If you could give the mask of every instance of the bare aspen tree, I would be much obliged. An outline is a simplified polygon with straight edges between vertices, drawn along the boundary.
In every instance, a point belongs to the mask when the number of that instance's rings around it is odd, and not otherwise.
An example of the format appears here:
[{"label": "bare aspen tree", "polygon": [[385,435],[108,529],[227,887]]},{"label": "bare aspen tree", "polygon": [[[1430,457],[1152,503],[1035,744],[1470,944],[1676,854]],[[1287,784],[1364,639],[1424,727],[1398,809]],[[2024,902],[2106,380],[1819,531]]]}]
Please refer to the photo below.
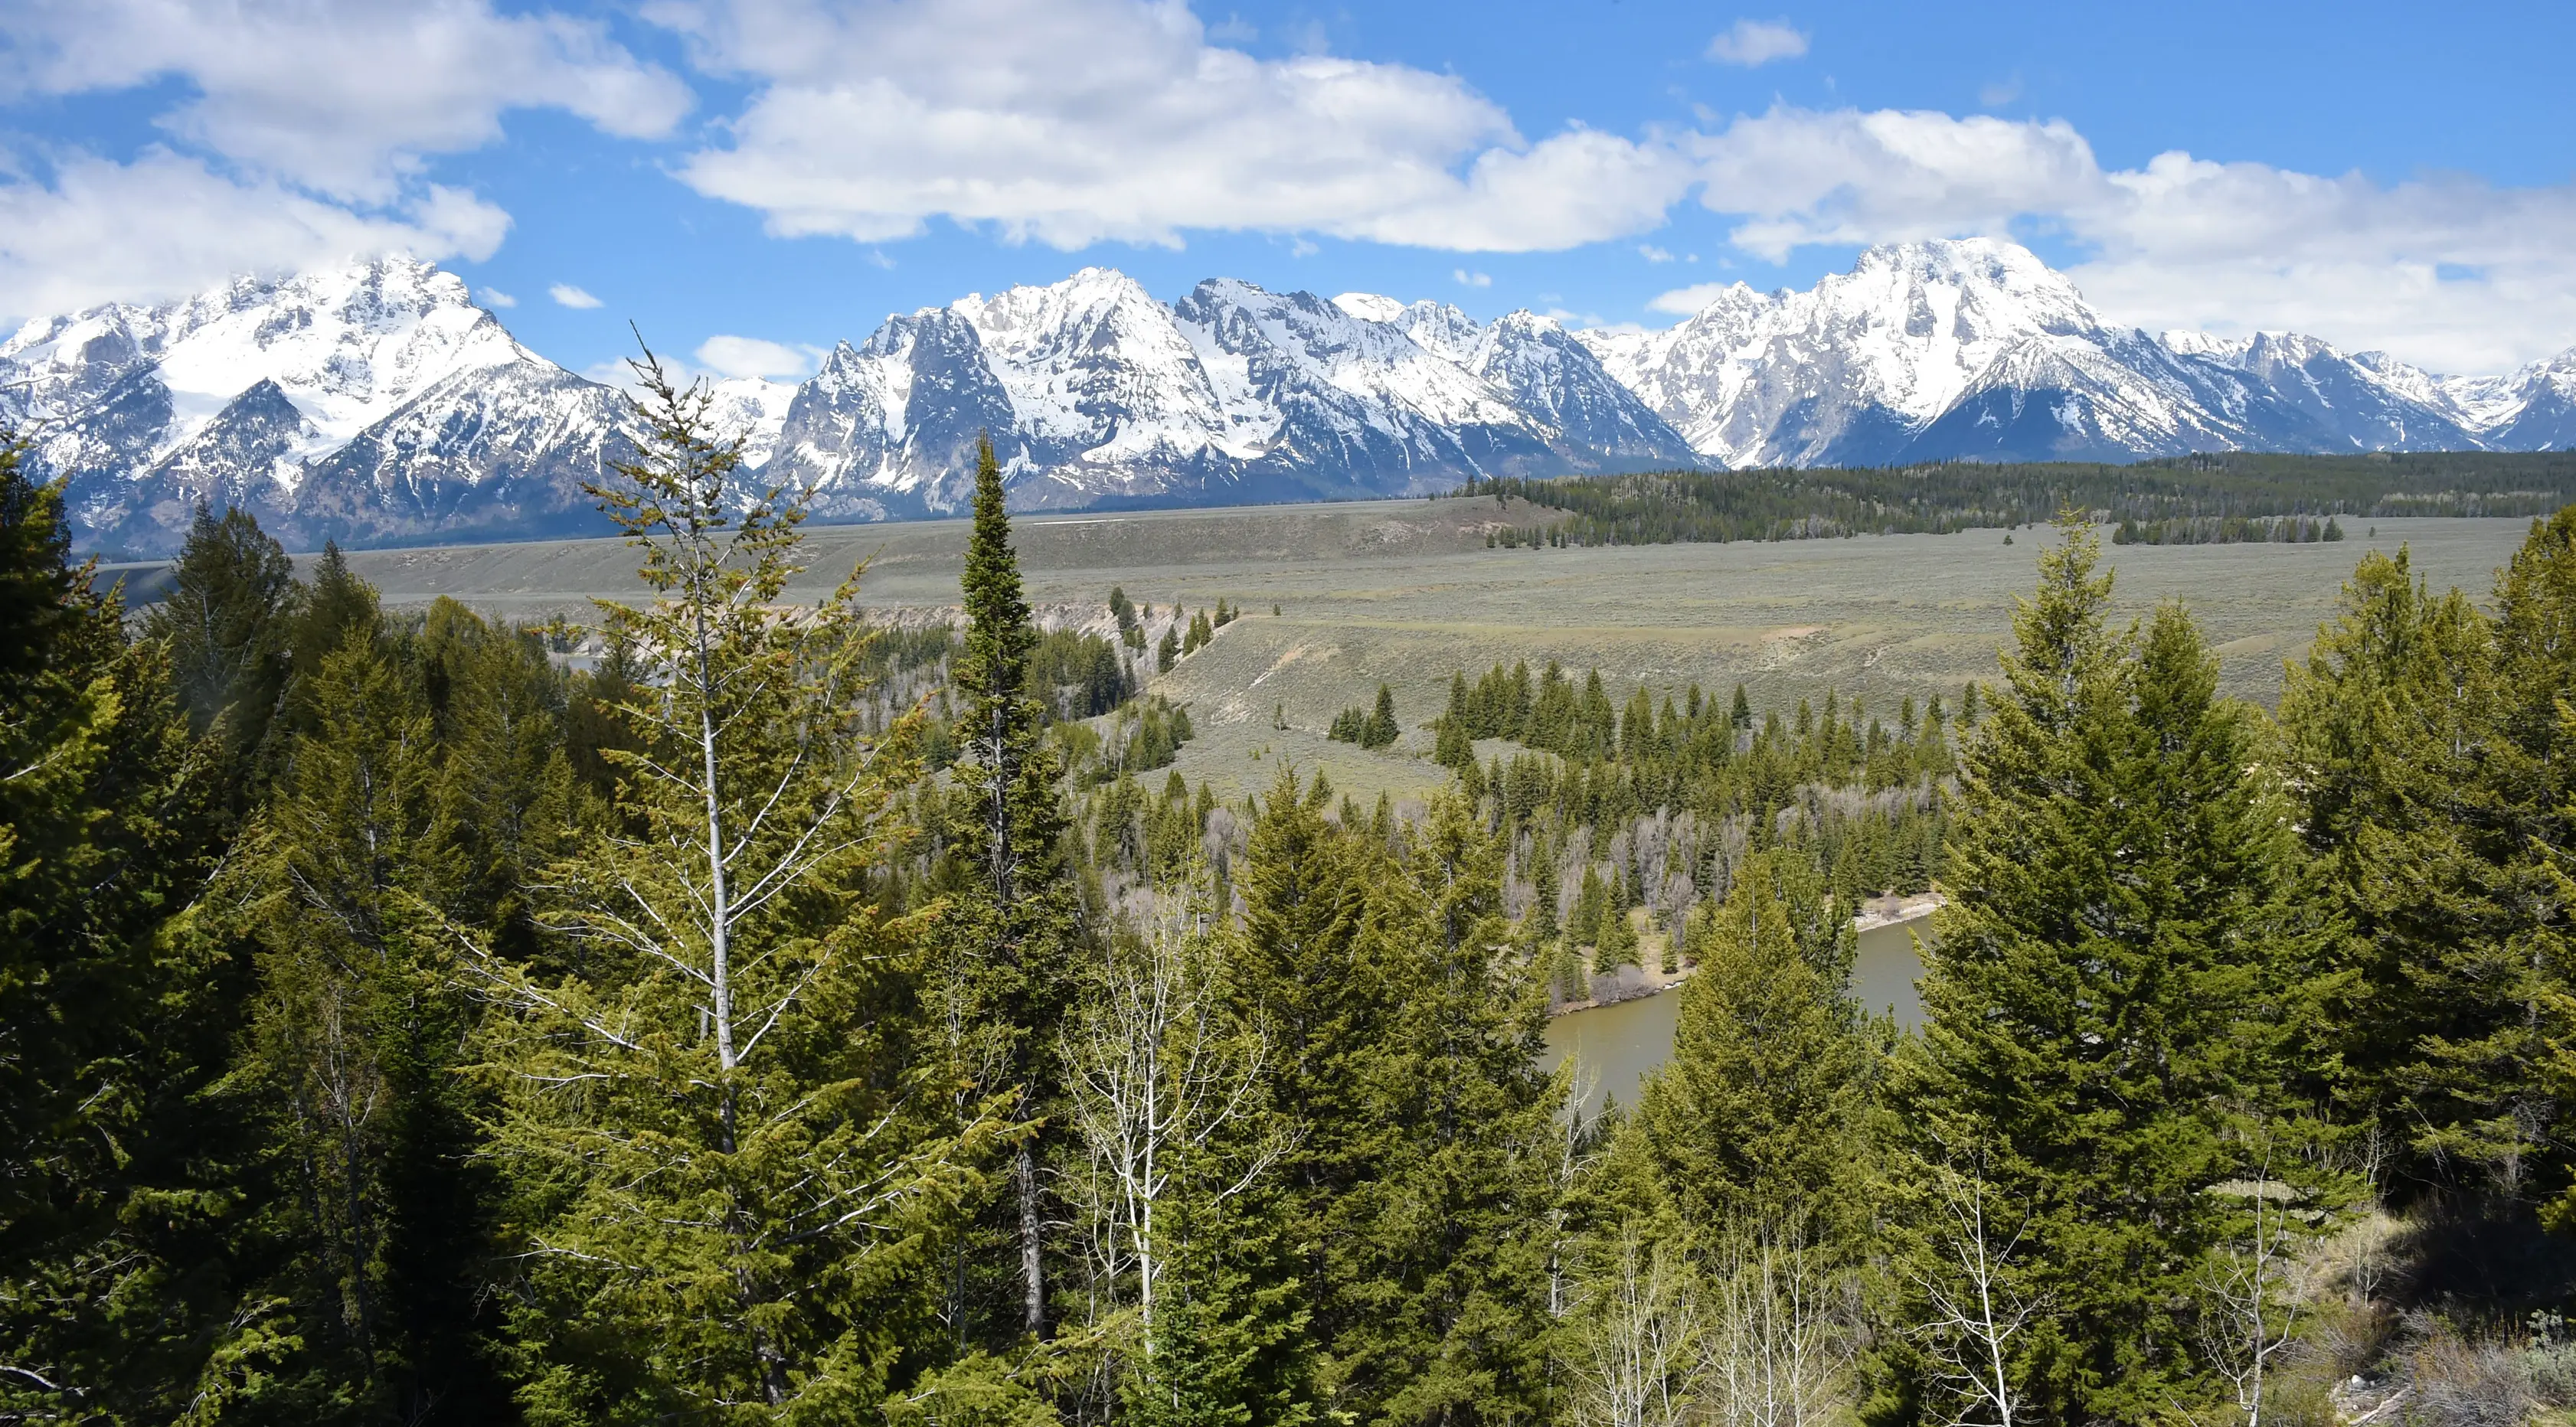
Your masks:
[{"label": "bare aspen tree", "polygon": [[1576,1420],[1590,1427],[1676,1427],[1696,1419],[1708,1365],[1699,1284],[1686,1258],[1639,1223],[1625,1224],[1602,1274],[1590,1282],[1567,1363],[1575,1382]]},{"label": "bare aspen tree", "polygon": [[1562,1320],[1573,1306],[1573,1242],[1570,1207],[1573,1188],[1594,1157],[1585,1151],[1590,1127],[1582,1112],[1600,1083],[1599,1071],[1577,1053],[1570,1053],[1556,1071],[1557,1086],[1552,1088],[1565,1108],[1559,1124],[1556,1159],[1549,1172],[1548,1189],[1549,1243],[1548,1272],[1549,1318]]},{"label": "bare aspen tree", "polygon": [[2202,1267],[2200,1336],[2207,1363],[2228,1383],[2246,1427],[2260,1427],[2267,1383],[2274,1367],[2291,1345],[2299,1314],[2299,1298],[2293,1282],[2302,1251],[2313,1243],[2319,1218],[2272,1176],[2273,1144],[2265,1132],[2253,1182],[2245,1189],[2246,1211],[2239,1233],[2213,1251]]},{"label": "bare aspen tree", "polygon": [[1215,911],[1212,880],[1203,866],[1193,870],[1186,893],[1164,897],[1139,933],[1105,938],[1090,994],[1064,1032],[1061,1049],[1075,1125],[1087,1155],[1072,1197],[1085,1212],[1097,1281],[1131,1293],[1136,1317],[1143,1384],[1152,1390],[1157,1306],[1184,1198],[1203,1208],[1222,1204],[1251,1186],[1285,1148],[1276,1136],[1252,1135],[1241,1152],[1220,1157],[1211,1143],[1255,1116],[1267,1049],[1258,1027],[1244,1023],[1231,1011],[1223,982],[1229,931]]},{"label": "bare aspen tree", "polygon": [[1930,1311],[1916,1331],[1935,1366],[1935,1381],[1951,1393],[1956,1407],[1945,1418],[1957,1427],[2017,1427],[2023,1404],[2014,1379],[2011,1344],[2036,1314],[2037,1305],[2022,1295],[2011,1272],[2025,1225],[2004,1231],[1994,1220],[1990,1189],[1982,1175],[1942,1165],[1931,1170],[1941,1223],[1934,1231],[1934,1266],[1916,1279]]},{"label": "bare aspen tree", "polygon": [[1803,1218],[1789,1216],[1727,1231],[1715,1258],[1705,1380],[1711,1420],[1727,1427],[1805,1427],[1845,1416],[1849,1406],[1849,1377],[1857,1348],[1856,1315],[1849,1273],[1836,1270],[1813,1242]]}]

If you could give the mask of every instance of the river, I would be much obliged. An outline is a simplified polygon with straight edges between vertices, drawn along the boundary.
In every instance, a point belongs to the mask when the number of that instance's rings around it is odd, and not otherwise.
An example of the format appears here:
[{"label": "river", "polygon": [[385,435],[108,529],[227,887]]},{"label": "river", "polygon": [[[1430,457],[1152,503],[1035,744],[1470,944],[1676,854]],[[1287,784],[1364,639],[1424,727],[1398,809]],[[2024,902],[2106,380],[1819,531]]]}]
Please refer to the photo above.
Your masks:
[{"label": "river", "polygon": [[[1609,1096],[1628,1108],[1636,1105],[1645,1078],[1670,1058],[1684,984],[1662,993],[1560,1015],[1550,1020],[1545,1031],[1545,1063],[1552,1071],[1570,1052],[1580,1058],[1579,1081],[1587,1083],[1582,1112],[1594,1115]],[[1919,916],[1861,931],[1853,979],[1853,996],[1869,1015],[1892,1015],[1901,1029],[1911,1032],[1920,1025],[1921,1012],[1915,984],[1922,971],[1912,938],[1930,935],[1930,919]]]}]

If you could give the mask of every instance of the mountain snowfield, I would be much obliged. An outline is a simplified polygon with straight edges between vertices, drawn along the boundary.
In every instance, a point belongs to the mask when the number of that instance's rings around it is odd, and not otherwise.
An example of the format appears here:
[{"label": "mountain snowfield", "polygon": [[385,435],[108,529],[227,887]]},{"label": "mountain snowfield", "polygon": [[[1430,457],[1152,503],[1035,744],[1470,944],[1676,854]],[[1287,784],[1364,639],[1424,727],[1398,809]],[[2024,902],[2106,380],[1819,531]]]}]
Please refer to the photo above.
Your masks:
[{"label": "mountain snowfield", "polygon": [[[2236,340],[2107,324],[2064,276],[2008,241],[1962,240],[1880,247],[1810,290],[1761,293],[1738,283],[1668,330],[1576,330],[1524,311],[1481,324],[1453,306],[1353,293],[1330,299],[1213,278],[1168,305],[1109,268],[891,317],[861,344],[840,343],[802,384],[738,378],[713,384],[714,412],[768,481],[811,490],[820,519],[871,520],[953,513],[967,498],[974,440],[991,433],[1024,510],[1419,494],[1475,476],[1705,466],[1892,464],[1942,458],[2124,460],[2202,450],[2563,449],[2576,444],[2576,349],[2506,376],[2442,376],[2291,333]],[[247,507],[291,546],[412,544],[599,533],[605,525],[582,488],[633,446],[626,398],[527,351],[452,273],[399,257],[278,280],[246,279],[167,306],[114,305],[29,323],[0,347],[0,407],[33,432],[37,463],[66,482],[83,547],[141,556],[174,550],[198,501]]]}]

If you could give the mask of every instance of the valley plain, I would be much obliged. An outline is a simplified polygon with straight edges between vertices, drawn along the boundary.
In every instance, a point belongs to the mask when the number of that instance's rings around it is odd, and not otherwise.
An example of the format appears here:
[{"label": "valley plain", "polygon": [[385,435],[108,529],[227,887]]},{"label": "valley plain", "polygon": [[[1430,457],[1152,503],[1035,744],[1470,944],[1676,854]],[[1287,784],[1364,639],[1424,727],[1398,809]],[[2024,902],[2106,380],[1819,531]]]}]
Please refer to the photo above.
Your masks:
[{"label": "valley plain", "polygon": [[[1481,497],[1014,518],[1021,564],[1042,624],[1111,630],[1106,601],[1113,585],[1158,615],[1234,603],[1244,615],[1148,687],[1188,707],[1198,735],[1181,753],[1182,774],[1233,796],[1268,784],[1283,758],[1363,798],[1421,790],[1442,781],[1425,724],[1442,710],[1451,672],[1555,659],[1576,678],[1598,666],[1616,703],[1638,684],[1680,700],[1694,681],[1716,698],[1744,682],[1758,711],[1837,693],[1892,721],[1899,699],[1939,696],[1953,706],[1969,679],[1992,680],[2016,595],[2031,588],[2047,528],[1911,535],[1792,541],[1567,548],[1486,548],[1485,531],[1529,515]],[[2524,519],[2352,519],[2344,542],[2104,547],[2122,617],[2142,615],[2167,598],[2188,604],[2219,653],[2225,691],[2268,704],[2278,696],[2284,661],[2301,655],[2364,550],[2410,548],[2414,567],[2438,589],[2456,585],[2481,598],[2529,527]],[[590,540],[352,552],[348,561],[396,607],[418,607],[443,594],[503,620],[586,619],[592,596],[632,597],[634,556],[620,541]],[[907,625],[954,617],[966,524],[948,521],[808,528],[809,573],[792,593],[810,599],[863,560],[862,603]],[[1393,688],[1404,737],[1376,753],[1322,737],[1337,711],[1369,702],[1381,681]],[[142,598],[158,567],[135,567]]]}]

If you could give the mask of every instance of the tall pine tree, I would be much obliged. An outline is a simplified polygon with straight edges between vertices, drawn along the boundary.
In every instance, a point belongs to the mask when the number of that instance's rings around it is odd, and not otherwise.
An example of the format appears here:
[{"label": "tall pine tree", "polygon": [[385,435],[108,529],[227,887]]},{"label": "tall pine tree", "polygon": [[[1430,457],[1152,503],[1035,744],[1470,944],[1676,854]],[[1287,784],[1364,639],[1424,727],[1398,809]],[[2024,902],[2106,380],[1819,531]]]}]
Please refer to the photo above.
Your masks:
[{"label": "tall pine tree", "polygon": [[146,632],[167,647],[180,699],[195,729],[218,736],[233,774],[236,810],[246,810],[267,771],[255,760],[284,691],[289,671],[289,619],[297,593],[291,561],[248,511],[230,507],[218,518],[201,502],[175,566],[171,591],[146,617]]},{"label": "tall pine tree", "polygon": [[481,1290],[489,1264],[478,1202],[488,1192],[457,1063],[473,1017],[458,985],[441,908],[453,908],[466,878],[439,833],[433,797],[440,756],[417,670],[359,620],[340,649],[298,674],[312,728],[285,743],[272,793],[238,844],[225,892],[240,899],[242,930],[256,946],[261,985],[235,1086],[260,1111],[280,1189],[265,1224],[286,1259],[275,1280],[300,1352],[276,1373],[272,1410],[297,1410],[309,1420],[462,1420],[507,1411],[508,1395],[482,1348]]},{"label": "tall pine tree", "polygon": [[979,443],[974,513],[962,579],[967,628],[952,670],[965,706],[958,728],[959,847],[973,871],[941,933],[954,961],[953,991],[964,1003],[959,1022],[973,1044],[966,1054],[988,1093],[1007,1094],[1013,1117],[1027,1127],[1012,1149],[1011,1176],[1022,1329],[1043,1338],[1049,1323],[1046,1154],[1063,1137],[1057,1055],[1060,1028],[1073,996],[1069,959],[1081,933],[1080,904],[1065,859],[1066,820],[1059,801],[1057,760],[1045,743],[1045,706],[1030,689],[1029,656],[1036,640],[1011,540],[1001,475],[988,437]]},{"label": "tall pine tree", "polygon": [[569,943],[560,963],[521,963],[474,937],[468,962],[498,1010],[487,1025],[485,1076],[501,1104],[491,1131],[514,1180],[522,1278],[512,1293],[530,1413],[561,1421],[813,1421],[863,1416],[906,1388],[936,1300],[931,1244],[980,1179],[971,1166],[990,1127],[945,1125],[936,1114],[945,1069],[923,1043],[911,928],[886,917],[868,875],[897,845],[892,798],[915,774],[904,747],[909,721],[879,740],[860,726],[866,646],[848,581],[813,608],[783,608],[805,511],[789,497],[741,489],[739,445],[717,434],[704,389],[677,390],[650,358],[640,364],[646,441],[600,498],[640,552],[651,605],[602,604],[606,624],[647,671],[617,709],[635,748],[605,751],[620,774],[617,814],[551,871],[550,925]]},{"label": "tall pine tree", "polygon": [[1330,1349],[1342,1409],[1380,1422],[1470,1424],[1528,1420],[1544,1408],[1550,1173],[1558,1156],[1562,1089],[1539,1068],[1544,995],[1531,967],[1503,954],[1510,934],[1502,912],[1500,846],[1454,789],[1434,797],[1421,824],[1401,835],[1391,858],[1378,844],[1357,850],[1375,867],[1360,953],[1394,1000],[1367,1068],[1368,1119],[1391,1131],[1375,1162],[1335,1207],[1335,1293],[1346,1306]]},{"label": "tall pine tree", "polygon": [[210,1095],[226,1070],[243,986],[242,967],[188,925],[217,851],[217,750],[192,738],[163,639],[127,642],[120,594],[92,589],[93,567],[71,561],[60,487],[31,480],[16,435],[0,429],[0,1306],[0,1419],[166,1421],[229,1394],[227,1363],[251,1352],[226,1258],[240,1240],[244,1149],[235,1117]]},{"label": "tall pine tree", "polygon": [[1872,1068],[1844,991],[1810,964],[1781,894],[1775,864],[1795,854],[1756,853],[1738,870],[1725,903],[1706,915],[1692,939],[1700,969],[1682,988],[1672,1061],[1645,1086],[1636,1120],[1674,1206],[1700,1227],[1811,1217],[1846,1232],[1856,1227],[1863,1168],[1859,1137]]},{"label": "tall pine tree", "polygon": [[[2242,1200],[2215,1191],[2251,1174],[2239,1125],[2296,1118],[2280,1089],[2274,1028],[2299,988],[2312,944],[2290,814],[2252,715],[2216,697],[2216,662],[2180,609],[2161,609],[2142,637],[2109,629],[2110,575],[2095,573],[2099,547],[2090,529],[2073,524],[2042,560],[2039,593],[2018,608],[2005,688],[1964,752],[1962,809],[1952,827],[1950,894],[1922,983],[1926,1022],[1919,1046],[1898,1061],[1896,1093],[1914,1188],[1972,1172],[1990,1200],[2026,1218],[2014,1271],[2025,1300],[2046,1306],[2015,1343],[2011,1373],[2034,1414],[2053,1421],[2128,1420],[2164,1412],[2195,1378],[2194,1276],[2204,1254],[2232,1233]],[[1939,1255],[1917,1253],[1918,1283],[1937,1280]]]}]

